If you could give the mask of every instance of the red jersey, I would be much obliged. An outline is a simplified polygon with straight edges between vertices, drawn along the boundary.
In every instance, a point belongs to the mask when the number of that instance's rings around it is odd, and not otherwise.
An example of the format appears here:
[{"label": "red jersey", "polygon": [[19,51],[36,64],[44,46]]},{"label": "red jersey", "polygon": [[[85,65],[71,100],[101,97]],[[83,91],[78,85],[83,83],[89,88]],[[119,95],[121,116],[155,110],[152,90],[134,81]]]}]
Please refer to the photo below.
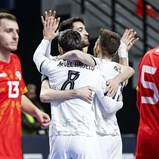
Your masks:
[{"label": "red jersey", "polygon": [[138,71],[138,75],[137,96],[137,105],[140,115],[140,121],[138,131],[137,143],[137,147],[136,154],[137,158],[150,159],[154,158],[159,156],[159,148],[158,150],[159,144],[159,47],[157,47],[147,52],[142,59],[139,65]]},{"label": "red jersey", "polygon": [[10,61],[9,63],[1,61],[0,62],[0,159],[22,159],[21,130],[21,100],[22,94],[26,92],[27,90],[24,83],[22,76],[21,68],[21,64],[19,59],[17,55],[11,53],[10,56]]}]

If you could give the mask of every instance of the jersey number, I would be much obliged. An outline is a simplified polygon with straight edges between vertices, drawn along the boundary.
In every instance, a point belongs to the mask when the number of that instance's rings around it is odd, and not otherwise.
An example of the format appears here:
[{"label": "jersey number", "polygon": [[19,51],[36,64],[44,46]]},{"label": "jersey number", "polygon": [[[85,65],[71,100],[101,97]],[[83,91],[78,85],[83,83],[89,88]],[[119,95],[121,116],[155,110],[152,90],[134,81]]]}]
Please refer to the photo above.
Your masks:
[{"label": "jersey number", "polygon": [[76,80],[77,80],[80,74],[79,72],[75,71],[69,70],[68,74],[68,78],[67,79],[64,83],[61,88],[61,90],[65,90],[68,85],[70,85],[69,89],[74,89],[75,81]]},{"label": "jersey number", "polygon": [[18,88],[19,84],[19,81],[8,81],[9,90],[8,93],[8,97],[11,98],[17,98],[19,95],[19,86]]},{"label": "jersey number", "polygon": [[151,82],[145,81],[145,73],[151,74],[154,75],[157,69],[158,68],[150,67],[152,66],[143,65],[141,75],[141,82],[144,88],[151,89],[154,93],[153,92],[153,97],[143,96],[141,98],[141,102],[147,104],[145,103],[150,104],[156,104],[158,101],[159,93],[157,88],[154,82]]}]

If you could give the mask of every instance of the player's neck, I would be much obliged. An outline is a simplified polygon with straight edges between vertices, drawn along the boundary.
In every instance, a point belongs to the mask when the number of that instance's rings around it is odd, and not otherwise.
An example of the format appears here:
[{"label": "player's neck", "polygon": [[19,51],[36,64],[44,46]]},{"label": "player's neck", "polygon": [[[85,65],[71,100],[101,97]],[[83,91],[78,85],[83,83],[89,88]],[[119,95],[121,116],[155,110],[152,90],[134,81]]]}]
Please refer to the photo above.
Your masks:
[{"label": "player's neck", "polygon": [[6,51],[8,52],[4,52],[0,51],[0,61],[7,62],[11,61],[10,60],[10,52]]},{"label": "player's neck", "polygon": [[108,61],[112,61],[112,58],[110,57],[104,56],[101,58],[108,60]]},{"label": "player's neck", "polygon": [[82,47],[82,51],[85,53],[88,53],[88,47],[84,47],[83,49]]},{"label": "player's neck", "polygon": [[98,54],[98,58],[100,58],[104,59],[108,61],[112,61],[112,58],[111,57],[103,56],[102,54]]}]

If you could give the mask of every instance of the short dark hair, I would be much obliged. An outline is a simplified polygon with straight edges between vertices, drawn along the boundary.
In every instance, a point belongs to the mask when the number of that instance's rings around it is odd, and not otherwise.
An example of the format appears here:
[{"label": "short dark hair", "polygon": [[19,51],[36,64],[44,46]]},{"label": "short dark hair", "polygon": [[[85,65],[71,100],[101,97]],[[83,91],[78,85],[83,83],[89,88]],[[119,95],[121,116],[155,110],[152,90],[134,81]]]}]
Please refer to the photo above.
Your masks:
[{"label": "short dark hair", "polygon": [[116,53],[120,45],[120,38],[119,34],[116,33],[112,31],[105,29],[101,28],[103,29],[100,29],[99,34],[99,44],[101,48],[103,53],[110,57],[113,57]]},{"label": "short dark hair", "polygon": [[76,31],[71,30],[73,29],[70,29],[60,32],[58,39],[58,43],[61,48],[64,48],[62,49],[66,52],[72,50],[79,49],[77,50],[82,50],[82,40],[81,35]]},{"label": "short dark hair", "polygon": [[17,21],[17,18],[12,14],[4,12],[0,12],[0,21],[2,19],[6,19],[14,21]]},{"label": "short dark hair", "polygon": [[84,20],[82,18],[78,17],[73,17],[71,18],[70,18],[61,22],[59,26],[59,31],[63,31],[69,29],[73,29],[73,23],[76,22],[80,22],[84,24]]}]

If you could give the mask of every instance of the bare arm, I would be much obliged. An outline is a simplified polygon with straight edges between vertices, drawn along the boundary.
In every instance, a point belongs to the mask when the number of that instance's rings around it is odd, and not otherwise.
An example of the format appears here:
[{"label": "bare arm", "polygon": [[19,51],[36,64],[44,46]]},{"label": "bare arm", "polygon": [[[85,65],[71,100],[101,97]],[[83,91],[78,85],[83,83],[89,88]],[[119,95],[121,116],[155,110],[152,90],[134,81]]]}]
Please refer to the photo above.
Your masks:
[{"label": "bare arm", "polygon": [[121,74],[120,74],[114,78],[110,80],[107,82],[108,88],[109,89],[108,94],[109,96],[113,96],[117,89],[119,85],[119,83],[125,81],[125,85],[126,84],[128,83],[128,79],[135,73],[134,69],[130,67],[124,67],[123,65],[128,66],[129,66],[128,52],[134,44],[139,38],[136,37],[136,32],[133,31],[133,29],[126,29],[121,39],[121,43],[118,50],[119,59],[119,63],[122,64],[122,65],[117,64],[121,71]]},{"label": "bare arm", "polygon": [[116,92],[118,88],[120,83],[124,81],[125,81],[125,86],[127,83],[129,78],[134,75],[135,72],[133,68],[129,66],[126,66],[116,63],[117,67],[120,69],[120,73],[118,75],[111,79],[107,81],[107,89],[109,90],[107,95],[113,97]]},{"label": "bare arm", "polygon": [[120,70],[120,74],[118,75],[120,78],[121,82],[124,81],[128,80],[128,79],[134,75],[135,71],[132,67],[123,65],[118,63],[116,63],[117,66]]},{"label": "bare arm", "polygon": [[87,65],[94,66],[96,65],[96,63],[92,56],[89,54],[87,54],[79,50],[71,50],[73,51],[68,51],[68,52],[62,55],[58,56],[57,57],[58,60],[65,59],[73,60],[77,60]]},{"label": "bare arm", "polygon": [[23,111],[37,118],[37,119],[41,124],[43,128],[48,128],[50,122],[50,118],[48,114],[45,113],[36,107],[30,100],[31,99],[29,99],[24,95],[22,95],[22,111]]},{"label": "bare arm", "polygon": [[51,89],[49,85],[49,81],[47,80],[45,80],[42,82],[40,94],[40,98],[41,102],[50,102],[56,100],[68,100],[74,98],[80,98],[84,100],[89,103],[91,103],[92,99],[92,94],[93,88],[89,87],[90,86],[79,88],[80,89],[66,90],[57,90]]},{"label": "bare arm", "polygon": [[[49,102],[55,100],[60,100],[69,99],[77,97],[81,98],[89,102],[93,99],[90,98],[90,94],[92,91],[90,87],[84,87],[79,89],[73,90],[68,90],[62,91],[58,90],[54,90],[50,88],[48,81],[43,81],[42,84],[41,89],[40,98],[42,102]],[[49,16],[52,14],[52,12],[47,13],[46,11],[45,15],[45,19],[47,19],[47,22],[42,16],[43,29],[43,33],[44,39],[48,40],[47,41],[43,40],[42,42],[44,42],[41,44],[47,44],[48,47],[49,43],[48,41],[52,41],[52,39],[58,35],[58,33],[57,29],[60,19],[58,18],[54,18],[55,16],[55,11],[54,13],[53,11],[53,16]],[[43,59],[45,60],[43,56],[46,56],[46,52],[48,51],[42,52],[42,50],[46,50],[46,45],[40,45],[34,54],[34,60],[40,71],[41,62]],[[40,62],[40,57],[42,57],[42,59]]]}]

